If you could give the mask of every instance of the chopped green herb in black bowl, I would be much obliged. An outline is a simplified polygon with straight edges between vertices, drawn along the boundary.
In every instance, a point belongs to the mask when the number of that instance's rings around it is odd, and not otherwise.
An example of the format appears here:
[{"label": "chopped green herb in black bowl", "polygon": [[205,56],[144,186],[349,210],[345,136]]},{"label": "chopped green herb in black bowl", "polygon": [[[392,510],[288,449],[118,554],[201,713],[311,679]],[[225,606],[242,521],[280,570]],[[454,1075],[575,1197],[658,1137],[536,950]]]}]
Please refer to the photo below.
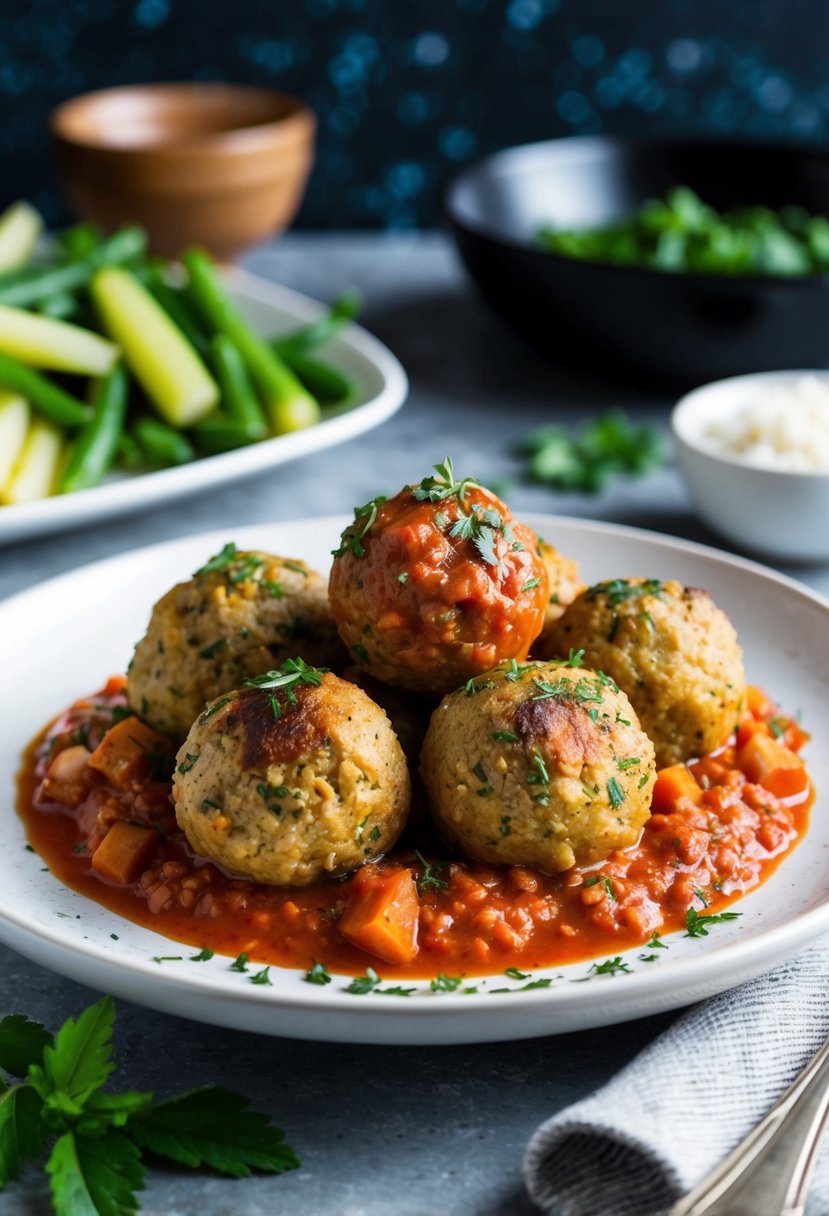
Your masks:
[{"label": "chopped green herb in black bowl", "polygon": [[691,384],[752,371],[826,365],[829,353],[829,154],[818,150],[747,143],[661,141],[642,143],[588,136],[510,148],[462,170],[447,187],[442,205],[463,259],[485,296],[505,317],[554,359],[578,360],[604,372],[631,368],[664,382]]}]

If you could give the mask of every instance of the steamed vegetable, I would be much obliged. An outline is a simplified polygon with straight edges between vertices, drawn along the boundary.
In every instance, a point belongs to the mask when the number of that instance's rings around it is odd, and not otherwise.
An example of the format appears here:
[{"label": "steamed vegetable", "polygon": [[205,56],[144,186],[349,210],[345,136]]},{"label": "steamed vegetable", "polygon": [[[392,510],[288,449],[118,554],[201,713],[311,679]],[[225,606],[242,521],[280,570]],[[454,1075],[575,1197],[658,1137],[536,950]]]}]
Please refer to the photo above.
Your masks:
[{"label": "steamed vegetable", "polygon": [[110,267],[98,272],[91,284],[91,294],[107,329],[120,345],[130,369],[164,419],[174,426],[188,426],[209,414],[219,402],[218,386],[193,348],[170,318],[134,275],[122,268]]},{"label": "steamed vegetable", "polygon": [[29,406],[24,397],[16,393],[0,390],[0,490],[6,485],[23,450],[28,431],[30,416]]},{"label": "steamed vegetable", "polygon": [[63,448],[61,431],[52,424],[37,418],[30,426],[22,451],[11,477],[0,494],[0,499],[7,504],[20,504],[47,497],[54,491]]},{"label": "steamed vegetable", "polygon": [[262,394],[266,413],[274,433],[279,434],[305,428],[319,420],[319,405],[264,339],[250,328],[223,287],[211,261],[201,250],[191,249],[182,256],[190,278],[190,295],[199,312],[214,330],[226,335],[238,349],[253,380]]},{"label": "steamed vegetable", "polygon": [[20,309],[0,305],[0,351],[19,359],[22,363],[39,368],[96,376],[108,374],[120,353],[116,345],[97,334],[69,323],[42,316]]},{"label": "steamed vegetable", "polygon": [[105,379],[99,382],[93,403],[94,411],[92,419],[79,434],[72,448],[60,481],[60,492],[89,488],[98,484],[114,462],[126,415],[128,383],[123,365],[117,364]]},{"label": "steamed vegetable", "polygon": [[201,456],[226,452],[316,423],[322,406],[344,408],[356,399],[355,383],[314,353],[354,316],[358,301],[353,294],[340,297],[325,315],[278,338],[262,337],[251,328],[224,287],[218,270],[204,253],[189,251],[186,267],[147,256],[145,232],[126,226],[109,237],[96,224],[79,223],[34,249],[42,224],[27,204],[16,204],[0,218],[0,502],[95,487],[116,463],[132,472],[179,465]]},{"label": "steamed vegetable", "polygon": [[0,271],[8,271],[23,265],[28,261],[34,249],[43,227],[42,218],[32,206],[24,201],[19,201],[8,208],[0,217]]}]

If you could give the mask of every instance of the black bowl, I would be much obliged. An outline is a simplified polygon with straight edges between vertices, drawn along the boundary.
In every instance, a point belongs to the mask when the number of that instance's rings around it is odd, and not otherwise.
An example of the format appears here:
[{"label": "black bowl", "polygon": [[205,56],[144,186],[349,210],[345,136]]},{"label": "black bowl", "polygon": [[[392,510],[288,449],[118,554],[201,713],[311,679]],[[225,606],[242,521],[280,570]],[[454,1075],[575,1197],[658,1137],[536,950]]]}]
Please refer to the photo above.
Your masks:
[{"label": "black bowl", "polygon": [[609,223],[631,212],[646,199],[663,196],[670,187],[685,184],[720,210],[743,204],[800,205],[812,213],[829,215],[829,156],[811,149],[732,143],[659,141],[639,143],[593,136],[549,141],[507,149],[463,169],[445,188],[442,207],[465,263],[481,290],[501,314],[553,357],[577,355],[601,366],[612,360],[663,380],[697,383],[741,373],[795,367],[823,367],[829,359],[829,274],[795,278],[675,273],[569,259],[533,247],[540,226],[579,227]]}]

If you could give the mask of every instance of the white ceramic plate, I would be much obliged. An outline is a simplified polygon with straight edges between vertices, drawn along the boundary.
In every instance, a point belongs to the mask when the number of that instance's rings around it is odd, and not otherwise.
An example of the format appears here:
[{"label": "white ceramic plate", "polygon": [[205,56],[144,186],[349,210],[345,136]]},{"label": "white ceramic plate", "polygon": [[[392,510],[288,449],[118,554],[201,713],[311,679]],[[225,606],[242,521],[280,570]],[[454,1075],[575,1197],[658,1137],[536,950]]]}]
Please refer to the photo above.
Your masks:
[{"label": "white ceramic plate", "polygon": [[[632,971],[576,983],[588,973],[588,963],[534,974],[555,976],[551,988],[510,994],[491,994],[487,989],[520,985],[501,976],[487,980],[480,995],[432,994],[422,981],[410,998],[346,994],[347,978],[337,976],[324,988],[304,983],[298,971],[271,968],[273,987],[252,986],[243,974],[229,972],[227,958],[155,964],[152,956],[194,953],[125,920],[60,885],[25,848],[24,828],[12,811],[13,779],[25,743],[58,711],[124,668],[134,642],[144,630],[152,602],[173,583],[197,567],[227,540],[305,559],[323,571],[345,519],[325,518],[207,534],[139,550],[69,573],[0,604],[4,718],[0,754],[6,821],[0,839],[0,940],[47,967],[97,988],[168,1012],[246,1030],[311,1039],[402,1044],[453,1043],[521,1038],[613,1023],[683,1005],[735,985],[769,968],[829,927],[829,821],[819,797],[808,836],[765,885],[739,903],[740,920],[715,926],[707,939],[673,934],[656,962],[640,963],[636,948],[623,956]],[[579,557],[588,582],[633,573],[706,587],[733,619],[743,642],[749,676],[791,711],[802,708],[804,724],[815,735],[807,755],[819,792],[829,790],[829,727],[825,706],[829,681],[829,605],[810,591],[759,566],[695,545],[622,527],[538,516],[527,521],[565,553]]]},{"label": "white ceramic plate", "polygon": [[[324,348],[324,359],[353,379],[359,387],[358,399],[344,411],[328,416],[316,426],[174,468],[136,474],[114,473],[99,487],[30,503],[0,508],[0,544],[101,521],[250,475],[348,440],[381,424],[402,406],[408,391],[407,377],[398,359],[380,342],[359,325],[348,324]],[[241,310],[256,330],[269,337],[314,321],[326,312],[326,306],[303,295],[235,268],[224,275]]]}]

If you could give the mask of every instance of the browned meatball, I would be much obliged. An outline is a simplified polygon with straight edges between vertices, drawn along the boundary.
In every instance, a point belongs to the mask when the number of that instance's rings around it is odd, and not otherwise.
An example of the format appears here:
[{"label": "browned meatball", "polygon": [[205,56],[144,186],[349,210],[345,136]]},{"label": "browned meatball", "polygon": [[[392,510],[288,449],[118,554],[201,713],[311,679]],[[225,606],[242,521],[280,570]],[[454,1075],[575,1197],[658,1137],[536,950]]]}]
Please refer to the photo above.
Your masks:
[{"label": "browned meatball", "polygon": [[410,805],[410,784],[405,759],[386,715],[362,690],[330,674],[291,660],[280,669],[251,681],[254,686],[231,692],[213,702],[194,723],[178,755],[173,794],[177,819],[194,851],[233,872],[265,883],[302,886],[322,876],[344,874],[390,849],[401,832]]},{"label": "browned meatball", "polygon": [[272,668],[296,653],[321,666],[331,666],[342,651],[328,605],[325,584],[321,576],[303,562],[259,552],[239,551],[230,543],[190,579],[171,588],[154,607],[148,629],[137,646],[128,674],[128,696],[131,707],[154,727],[181,740],[207,701],[236,686],[247,676]]},{"label": "browned meatball", "polygon": [[655,579],[632,578],[612,580],[590,588],[572,603],[547,637],[548,655],[567,655],[571,648],[584,650],[584,664],[606,672],[628,694],[644,728],[654,744],[660,768],[710,752],[725,742],[738,720],[745,698],[745,680],[741,651],[734,628],[725,613],[717,607],[705,591]]},{"label": "browned meatball", "polygon": [[355,511],[355,521],[345,531],[332,568],[329,586],[331,607],[342,640],[365,669],[376,678],[415,691],[441,693],[495,665],[500,659],[524,658],[541,629],[548,596],[547,575],[536,548],[536,534],[513,519],[507,507],[496,496],[470,479],[457,480],[449,460],[435,468],[438,475],[406,488],[390,500],[378,499]]},{"label": "browned meatball", "polygon": [[653,746],[641,728],[627,697],[607,677],[595,672],[558,663],[505,664],[445,698],[433,716],[423,749],[421,768],[434,818],[441,832],[467,854],[494,864],[526,865],[553,872],[604,860],[612,851],[634,845],[648,817],[655,775]]}]

